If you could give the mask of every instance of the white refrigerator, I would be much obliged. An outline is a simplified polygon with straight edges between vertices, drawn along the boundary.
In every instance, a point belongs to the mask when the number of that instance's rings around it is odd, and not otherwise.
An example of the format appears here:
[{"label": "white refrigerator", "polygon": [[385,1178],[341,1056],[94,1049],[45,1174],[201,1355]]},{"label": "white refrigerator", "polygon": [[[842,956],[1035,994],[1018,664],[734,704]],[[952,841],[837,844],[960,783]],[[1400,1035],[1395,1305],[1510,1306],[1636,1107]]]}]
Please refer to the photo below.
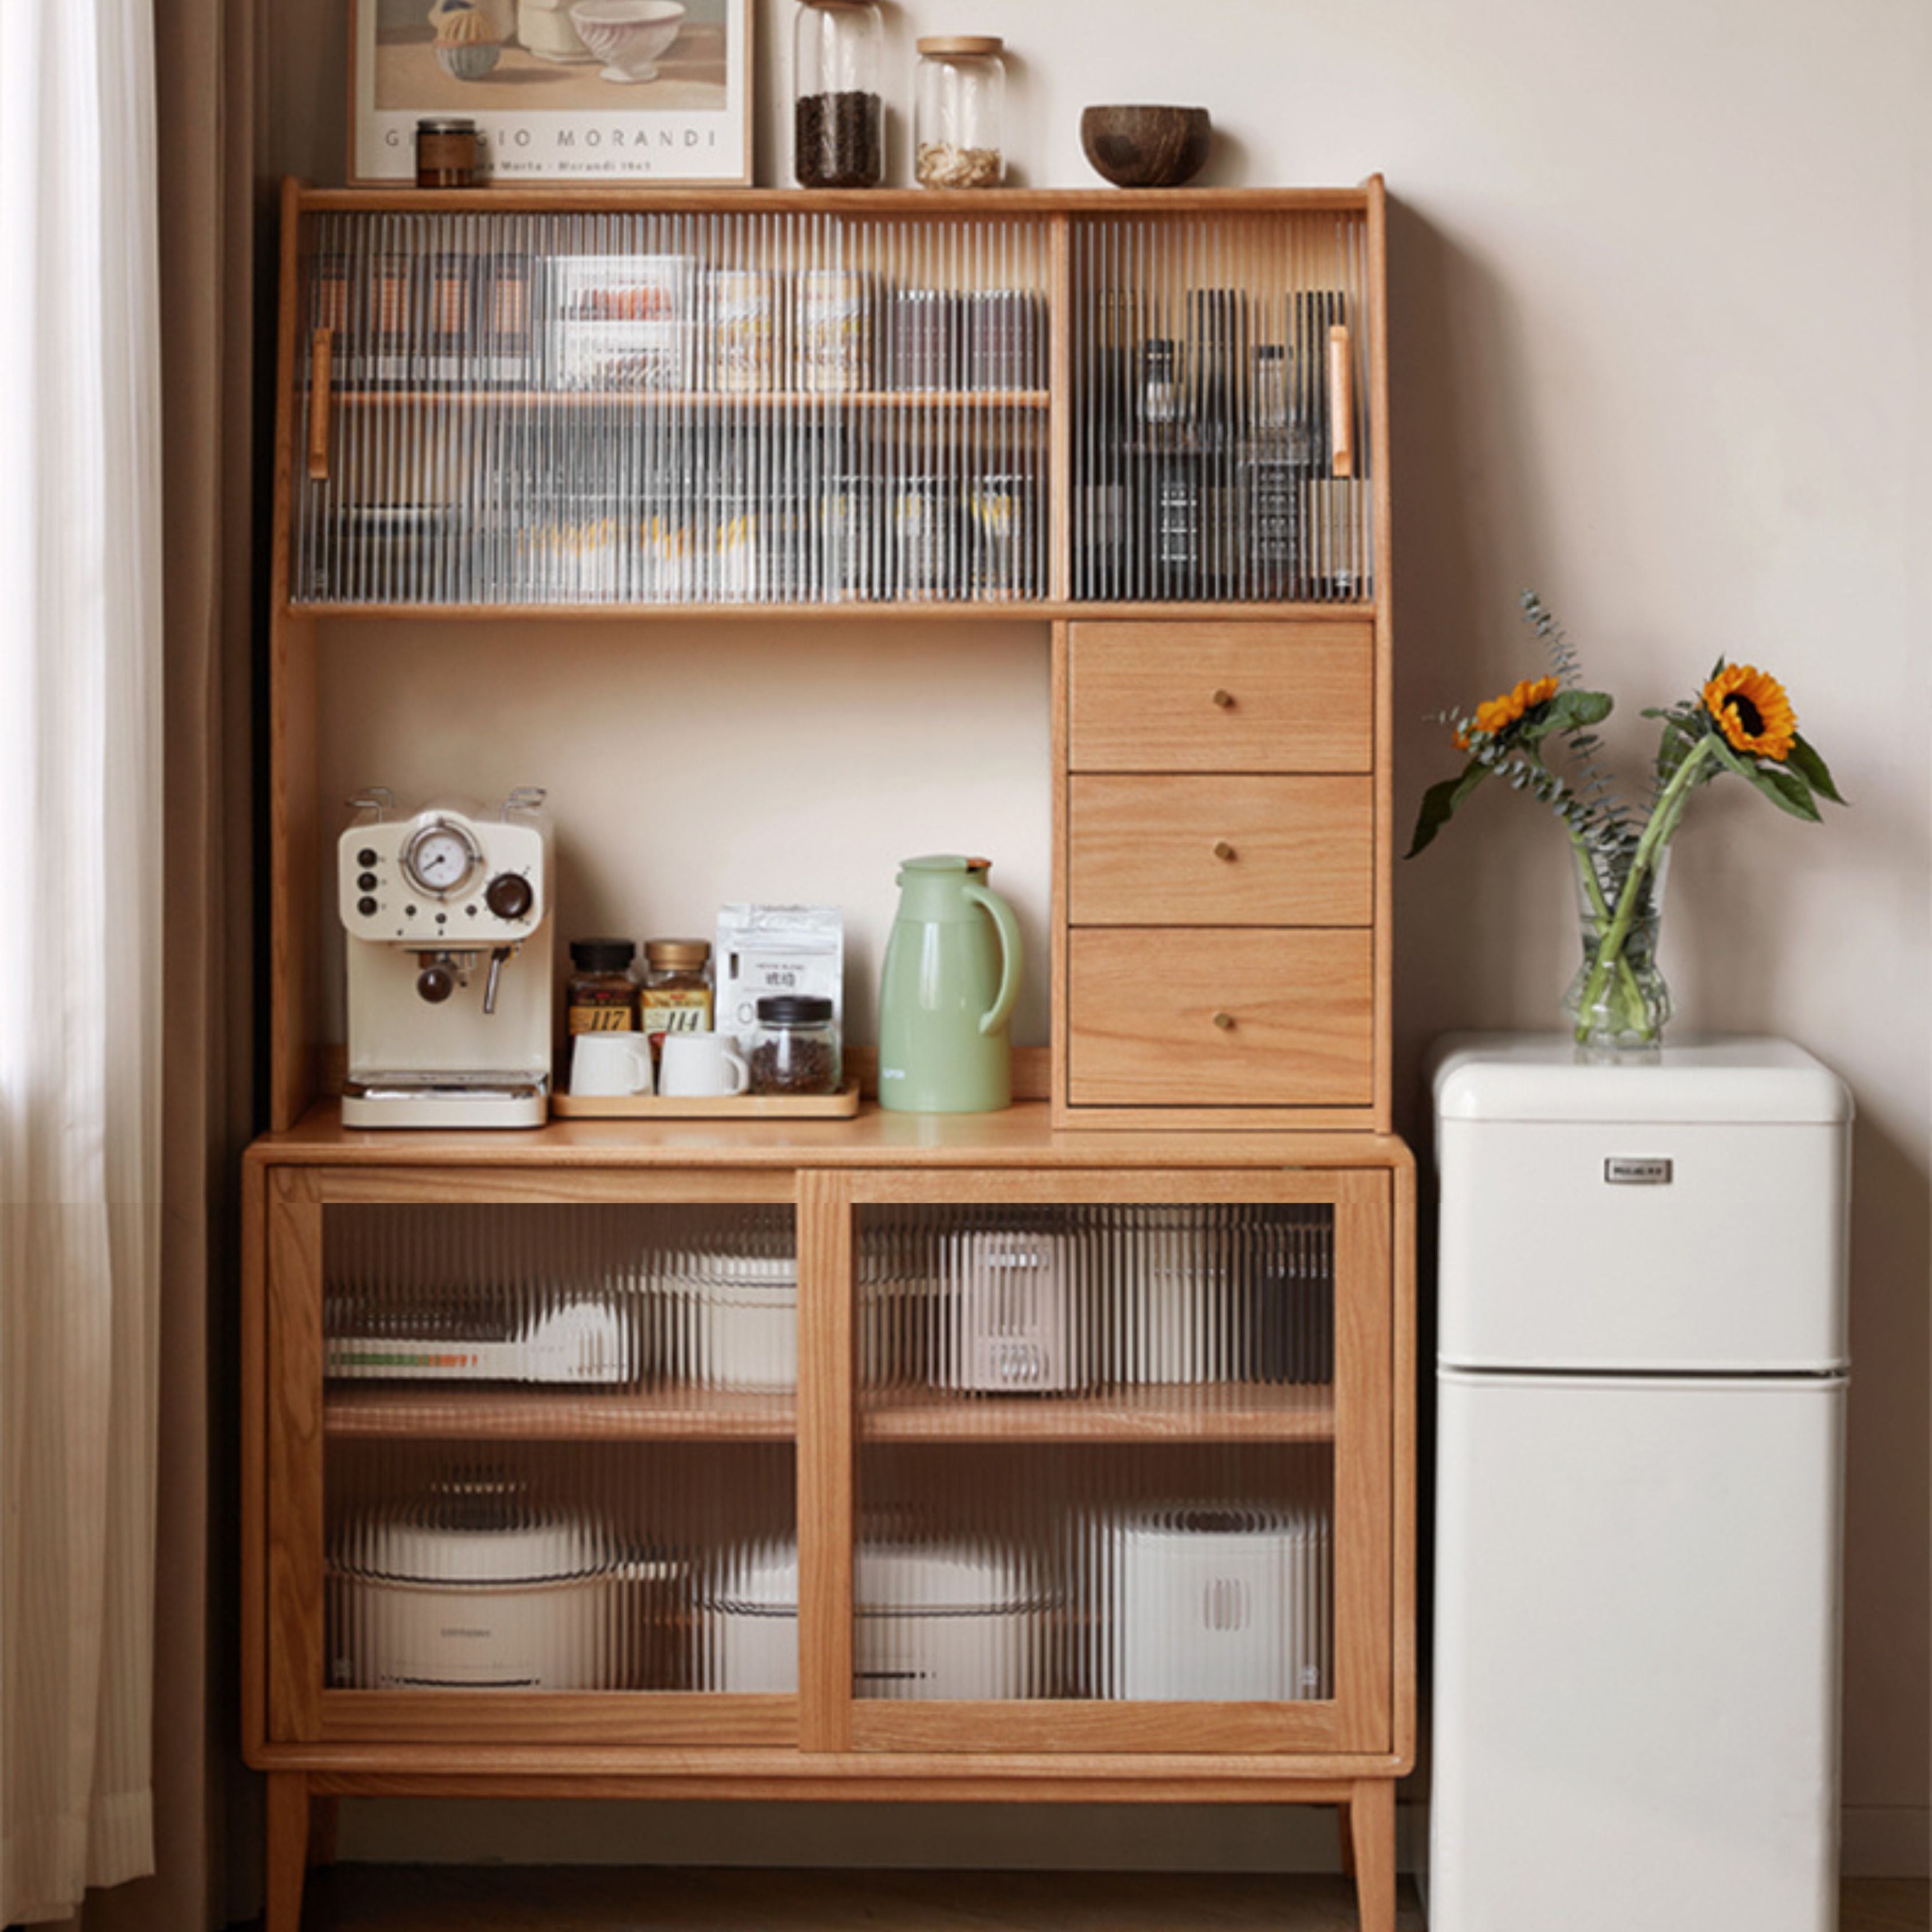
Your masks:
[{"label": "white refrigerator", "polygon": [[1852,1102],[1841,1081],[1798,1048],[1776,1040],[1718,1037],[1671,1047],[1647,1066],[1580,1066],[1568,1038],[1506,1035],[1447,1040],[1433,1059],[1440,1215],[1432,1735],[1427,1895],[1432,1932],[1829,1932],[1836,1925],[1842,1448],[1846,1384],[1846,1219]]}]

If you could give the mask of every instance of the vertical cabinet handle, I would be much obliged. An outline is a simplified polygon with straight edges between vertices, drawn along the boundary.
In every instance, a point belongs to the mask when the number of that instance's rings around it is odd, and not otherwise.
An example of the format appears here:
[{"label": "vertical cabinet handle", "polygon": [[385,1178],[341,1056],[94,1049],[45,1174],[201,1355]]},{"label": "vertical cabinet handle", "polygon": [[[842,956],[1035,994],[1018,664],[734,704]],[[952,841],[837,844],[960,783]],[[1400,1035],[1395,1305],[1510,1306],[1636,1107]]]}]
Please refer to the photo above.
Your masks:
[{"label": "vertical cabinet handle", "polygon": [[1212,701],[1216,706],[1224,710],[1233,707],[1236,701],[1234,694],[1225,688],[1216,688],[1212,694]]},{"label": "vertical cabinet handle", "polygon": [[1328,363],[1330,470],[1336,478],[1352,478],[1355,474],[1354,418],[1355,416],[1354,368],[1350,329],[1346,324],[1335,324],[1329,330]]},{"label": "vertical cabinet handle", "polygon": [[332,395],[332,330],[323,327],[315,331],[312,339],[309,412],[309,436],[307,457],[308,476],[313,480],[326,480],[329,474],[330,416]]}]

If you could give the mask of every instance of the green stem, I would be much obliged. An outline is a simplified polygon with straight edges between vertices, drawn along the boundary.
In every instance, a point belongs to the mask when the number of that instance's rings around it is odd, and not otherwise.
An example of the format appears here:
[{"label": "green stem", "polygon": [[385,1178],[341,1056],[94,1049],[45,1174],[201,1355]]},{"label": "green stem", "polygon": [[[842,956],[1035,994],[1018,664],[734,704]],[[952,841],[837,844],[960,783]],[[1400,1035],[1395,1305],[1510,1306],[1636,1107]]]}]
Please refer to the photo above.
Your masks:
[{"label": "green stem", "polygon": [[[1613,967],[1624,964],[1622,951],[1641,898],[1644,880],[1653,867],[1658,853],[1675,832],[1702,763],[1714,748],[1715,740],[1707,736],[1688,754],[1664,790],[1641,836],[1610,923],[1602,934],[1580,1004],[1575,1036],[1580,1043],[1587,1041],[1590,1013],[1602,999],[1605,982]],[[1640,1028],[1640,1036],[1648,1037],[1648,1028]]]}]

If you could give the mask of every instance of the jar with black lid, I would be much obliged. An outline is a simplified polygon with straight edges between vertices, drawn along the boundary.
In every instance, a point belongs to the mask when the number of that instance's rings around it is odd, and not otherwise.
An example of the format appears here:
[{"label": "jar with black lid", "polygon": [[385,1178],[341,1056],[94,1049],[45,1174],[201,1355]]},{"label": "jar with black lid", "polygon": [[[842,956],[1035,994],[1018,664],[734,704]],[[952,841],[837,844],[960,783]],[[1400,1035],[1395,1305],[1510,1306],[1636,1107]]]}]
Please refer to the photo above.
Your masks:
[{"label": "jar with black lid", "polygon": [[761,998],[756,1004],[757,1025],[750,1056],[750,1091],[754,1094],[829,1095],[838,1092],[842,1071],[839,1038],[830,999],[822,996],[777,995]]},{"label": "jar with black lid", "polygon": [[570,946],[572,972],[566,986],[567,1030],[572,1036],[592,1032],[634,1031],[638,1029],[637,986],[631,969],[637,952],[634,942],[626,938],[605,938],[572,941]]}]

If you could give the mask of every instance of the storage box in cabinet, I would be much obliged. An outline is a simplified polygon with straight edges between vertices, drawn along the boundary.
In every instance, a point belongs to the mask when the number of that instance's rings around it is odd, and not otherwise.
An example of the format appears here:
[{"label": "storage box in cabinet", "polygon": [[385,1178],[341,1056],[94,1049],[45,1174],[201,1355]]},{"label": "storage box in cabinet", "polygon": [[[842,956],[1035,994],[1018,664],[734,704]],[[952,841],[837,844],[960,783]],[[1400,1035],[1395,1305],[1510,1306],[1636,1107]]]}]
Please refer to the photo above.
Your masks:
[{"label": "storage box in cabinet", "polygon": [[1370,1105],[1373,1097],[1372,935],[1366,930],[1076,928],[1070,936],[1069,1098],[1072,1106],[1264,1107]]},{"label": "storage box in cabinet", "polygon": [[1367,776],[1139,776],[1093,774],[1073,776],[1069,786],[1068,917],[1076,925],[1366,926],[1372,921],[1375,814],[1372,782]]},{"label": "storage box in cabinet", "polygon": [[1366,622],[1310,622],[1078,623],[1071,626],[1069,678],[1070,765],[1076,772],[1367,772],[1373,768],[1375,698],[1373,628]]}]

